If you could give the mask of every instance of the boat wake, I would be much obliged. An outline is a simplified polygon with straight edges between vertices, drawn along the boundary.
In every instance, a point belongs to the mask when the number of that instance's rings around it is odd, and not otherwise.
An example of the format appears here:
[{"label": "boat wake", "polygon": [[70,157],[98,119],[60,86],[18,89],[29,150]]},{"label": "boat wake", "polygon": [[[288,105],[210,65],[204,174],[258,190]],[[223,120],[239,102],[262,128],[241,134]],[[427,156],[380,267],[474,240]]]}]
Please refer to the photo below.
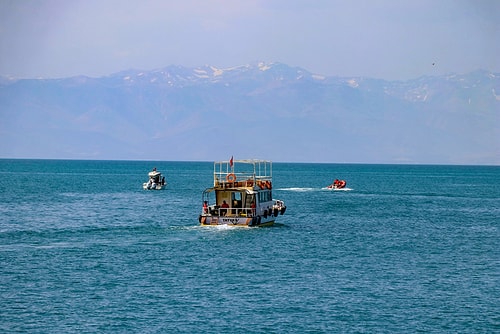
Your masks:
[{"label": "boat wake", "polygon": [[351,191],[354,189],[350,188],[331,188],[325,187],[320,189],[323,189],[321,190],[334,191]]},{"label": "boat wake", "polygon": [[325,190],[330,191],[350,191],[354,189],[350,188],[331,188],[325,187],[321,188],[317,188],[303,187],[305,188],[297,187],[293,187],[289,188],[283,188],[275,189],[281,191],[301,192],[309,192],[321,190],[321,191]]},{"label": "boat wake", "polygon": [[284,188],[278,189],[276,190],[285,191],[302,192],[314,191],[318,189],[314,188],[305,188],[294,187],[290,188]]}]

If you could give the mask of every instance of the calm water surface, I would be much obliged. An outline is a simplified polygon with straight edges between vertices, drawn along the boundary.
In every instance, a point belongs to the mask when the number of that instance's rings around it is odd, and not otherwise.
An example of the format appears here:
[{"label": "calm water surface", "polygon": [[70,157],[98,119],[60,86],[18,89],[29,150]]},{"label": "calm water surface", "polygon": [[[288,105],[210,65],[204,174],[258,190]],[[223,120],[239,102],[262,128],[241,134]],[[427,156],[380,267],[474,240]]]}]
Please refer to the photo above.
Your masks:
[{"label": "calm water surface", "polygon": [[[319,164],[274,163],[274,197],[284,200],[288,208],[275,227],[267,228],[215,228],[198,226],[202,190],[212,185],[212,163],[196,162],[58,161],[54,160],[0,160],[0,332],[63,332],[292,333],[409,333],[500,333],[500,234],[500,167]],[[165,173],[169,185],[166,191],[143,191],[141,186],[153,166]],[[335,178],[346,179],[349,191],[331,191],[322,189]]]}]

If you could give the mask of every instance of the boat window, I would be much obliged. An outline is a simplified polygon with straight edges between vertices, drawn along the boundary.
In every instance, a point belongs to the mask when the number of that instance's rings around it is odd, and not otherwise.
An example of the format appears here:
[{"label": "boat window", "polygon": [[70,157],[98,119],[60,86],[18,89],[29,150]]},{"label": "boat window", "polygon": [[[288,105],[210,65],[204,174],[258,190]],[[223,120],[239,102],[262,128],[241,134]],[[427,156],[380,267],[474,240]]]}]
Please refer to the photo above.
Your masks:
[{"label": "boat window", "polygon": [[233,192],[231,196],[232,198],[232,207],[235,208],[241,208],[242,206],[242,197],[241,193],[237,192]]},{"label": "boat window", "polygon": [[245,196],[245,203],[247,203],[243,206],[247,207],[251,207],[252,204],[255,200],[254,195],[249,195]]},{"label": "boat window", "polygon": [[272,196],[271,191],[263,191],[258,194],[259,196],[259,202],[267,202],[272,201]]}]

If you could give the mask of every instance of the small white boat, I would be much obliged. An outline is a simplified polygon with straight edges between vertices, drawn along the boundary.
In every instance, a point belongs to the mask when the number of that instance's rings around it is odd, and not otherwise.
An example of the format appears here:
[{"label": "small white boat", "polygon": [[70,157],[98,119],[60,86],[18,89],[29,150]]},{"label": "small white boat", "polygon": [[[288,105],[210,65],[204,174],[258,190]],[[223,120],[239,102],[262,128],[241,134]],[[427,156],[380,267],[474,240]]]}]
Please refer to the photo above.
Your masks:
[{"label": "small white boat", "polygon": [[204,226],[223,225],[247,227],[270,226],[274,224],[278,216],[284,214],[286,210],[285,203],[281,200],[273,199],[272,192],[272,162],[263,160],[236,160],[227,161],[214,162],[214,186],[204,190],[202,196],[202,212],[199,216],[199,223]]},{"label": "small white boat", "polygon": [[148,182],[143,183],[143,189],[146,190],[161,190],[166,188],[167,184],[165,180],[165,177],[158,171],[155,168],[150,172],[148,174],[149,179]]}]

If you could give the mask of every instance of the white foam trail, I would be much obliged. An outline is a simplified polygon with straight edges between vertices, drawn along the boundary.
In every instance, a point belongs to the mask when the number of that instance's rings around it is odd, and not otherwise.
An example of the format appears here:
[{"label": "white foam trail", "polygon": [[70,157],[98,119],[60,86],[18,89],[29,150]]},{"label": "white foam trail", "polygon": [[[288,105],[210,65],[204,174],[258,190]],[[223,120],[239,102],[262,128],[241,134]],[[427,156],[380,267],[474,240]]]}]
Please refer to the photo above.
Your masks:
[{"label": "white foam trail", "polygon": [[325,187],[320,189],[331,191],[350,191],[354,189],[350,188],[344,188],[338,189]]},{"label": "white foam trail", "polygon": [[293,191],[300,192],[313,191],[318,189],[312,188],[297,188],[291,187],[293,188],[282,188],[277,190],[288,191]]}]

